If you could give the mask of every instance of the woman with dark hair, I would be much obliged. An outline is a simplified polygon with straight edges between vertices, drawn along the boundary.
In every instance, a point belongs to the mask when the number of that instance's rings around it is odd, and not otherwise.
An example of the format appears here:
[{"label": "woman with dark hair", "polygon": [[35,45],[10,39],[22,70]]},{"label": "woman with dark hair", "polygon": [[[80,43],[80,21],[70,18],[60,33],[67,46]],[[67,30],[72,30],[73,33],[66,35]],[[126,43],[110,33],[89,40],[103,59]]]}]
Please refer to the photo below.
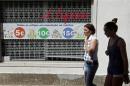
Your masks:
[{"label": "woman with dark hair", "polygon": [[95,31],[95,26],[94,28],[93,24],[87,24],[85,25],[84,26],[84,33],[85,37],[84,42],[84,48],[85,52],[84,57],[84,69],[85,81],[85,85],[88,86],[97,86],[93,84],[93,80],[98,67],[98,59],[97,55],[98,47],[98,42],[95,36],[94,37]]},{"label": "woman with dark hair", "polygon": [[104,30],[105,34],[109,39],[108,45],[107,49],[105,53],[109,56],[109,61],[107,71],[107,75],[106,77],[104,86],[122,86],[124,80],[125,83],[129,83],[128,70],[128,62],[126,48],[126,44],[123,38],[119,37],[116,33],[118,29],[118,28],[117,24],[116,26],[117,18],[114,18],[112,21],[108,22],[104,25]]}]

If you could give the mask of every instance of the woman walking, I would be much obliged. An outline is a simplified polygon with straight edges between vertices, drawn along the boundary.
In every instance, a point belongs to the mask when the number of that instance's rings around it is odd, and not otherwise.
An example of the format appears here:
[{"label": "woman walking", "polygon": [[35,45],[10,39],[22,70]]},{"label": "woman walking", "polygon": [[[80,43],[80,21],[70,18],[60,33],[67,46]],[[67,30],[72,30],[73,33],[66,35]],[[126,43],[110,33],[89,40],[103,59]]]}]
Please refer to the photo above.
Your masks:
[{"label": "woman walking", "polygon": [[85,25],[84,26],[84,33],[85,37],[84,42],[84,52],[85,50],[84,59],[84,69],[85,81],[85,85],[88,86],[95,86],[97,85],[93,84],[93,80],[98,67],[98,59],[97,55],[98,47],[98,42],[95,36],[94,37],[95,31],[95,26],[94,28],[93,24],[87,24]]},{"label": "woman walking", "polygon": [[109,57],[109,61],[107,71],[107,75],[106,77],[104,86],[122,86],[124,80],[125,83],[129,83],[128,70],[128,62],[126,48],[126,44],[123,38],[122,38],[116,34],[117,30],[118,30],[118,26],[116,25],[117,19],[118,18],[114,18],[112,21],[108,22],[104,25],[104,30],[105,34],[109,39],[108,46],[106,51],[106,55],[110,56]]}]

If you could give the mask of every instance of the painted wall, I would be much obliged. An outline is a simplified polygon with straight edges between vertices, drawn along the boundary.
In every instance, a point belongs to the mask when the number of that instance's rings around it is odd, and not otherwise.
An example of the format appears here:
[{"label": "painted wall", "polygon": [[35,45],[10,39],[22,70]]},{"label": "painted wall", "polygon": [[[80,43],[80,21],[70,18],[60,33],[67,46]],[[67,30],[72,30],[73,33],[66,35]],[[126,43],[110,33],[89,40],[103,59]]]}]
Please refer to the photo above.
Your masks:
[{"label": "painted wall", "polygon": [[[130,0],[95,0],[94,5],[96,7],[98,7],[96,11],[97,11],[97,24],[95,22],[93,23],[97,25],[97,38],[99,39],[99,50],[98,54],[99,58],[99,63],[100,61],[99,67],[97,73],[99,76],[100,74],[103,75],[107,73],[108,57],[104,54],[106,53],[104,53],[107,47],[107,44],[108,40],[106,36],[104,34],[103,27],[106,22],[111,21],[114,17],[118,18],[118,22],[117,23],[118,27],[118,31],[117,34],[125,39],[127,46],[127,50],[129,65],[129,71],[130,69],[130,39],[129,41],[130,33],[130,28],[129,30],[130,24]],[[98,1],[98,6],[97,4]],[[96,20],[95,18],[94,20]]]}]

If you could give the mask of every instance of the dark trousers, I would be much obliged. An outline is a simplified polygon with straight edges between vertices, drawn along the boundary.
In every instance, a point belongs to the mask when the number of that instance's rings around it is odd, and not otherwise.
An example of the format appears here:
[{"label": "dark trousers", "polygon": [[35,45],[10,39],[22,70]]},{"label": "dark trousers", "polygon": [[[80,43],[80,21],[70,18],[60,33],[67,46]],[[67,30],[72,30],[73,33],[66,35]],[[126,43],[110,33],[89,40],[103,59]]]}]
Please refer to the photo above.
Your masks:
[{"label": "dark trousers", "polygon": [[84,71],[85,81],[85,85],[88,86],[97,86],[93,84],[93,80],[98,67],[98,64],[89,63],[85,62],[84,65]]}]

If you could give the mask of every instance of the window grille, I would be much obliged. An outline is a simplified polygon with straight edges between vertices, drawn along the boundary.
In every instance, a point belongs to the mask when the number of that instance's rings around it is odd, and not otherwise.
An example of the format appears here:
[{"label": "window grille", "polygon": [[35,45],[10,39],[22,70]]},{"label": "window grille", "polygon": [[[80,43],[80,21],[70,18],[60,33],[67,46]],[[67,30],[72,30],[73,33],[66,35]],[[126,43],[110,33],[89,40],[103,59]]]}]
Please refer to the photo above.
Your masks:
[{"label": "window grille", "polygon": [[10,56],[11,58],[11,60],[47,60],[51,61],[55,60],[60,61],[58,60],[63,61],[69,61],[67,60],[71,61],[75,60],[79,61],[83,60],[83,52],[84,54],[83,45],[83,40],[58,40],[60,39],[53,40],[49,39],[51,40],[40,40],[42,39],[37,40],[33,40],[29,39],[31,40],[23,39],[18,40],[16,39],[9,39],[4,41],[5,45],[5,54],[6,56]]},{"label": "window grille", "polygon": [[[6,22],[10,23],[9,22],[13,23],[11,22],[34,22],[32,23],[37,22],[35,23],[40,22],[80,22],[78,23],[87,22],[91,22],[91,0],[84,0],[78,1],[80,0],[74,1],[57,1],[53,0],[55,1],[6,1],[1,3],[2,7],[3,7],[3,11],[4,23]],[[45,16],[46,14],[46,18]]]},{"label": "window grille", "polygon": [[[31,0],[33,1],[19,0],[20,1],[15,0],[13,1],[0,1],[0,6],[2,18],[0,18],[3,24],[4,23],[50,23],[56,23],[54,22],[64,23],[68,22],[69,23],[90,23],[91,21],[91,0],[46,0],[40,1]],[[71,39],[48,39],[44,40],[38,39],[3,39],[4,43],[5,53],[6,56],[10,56],[11,58],[11,60],[50,60],[54,61],[55,60],[66,61],[71,60],[69,61],[78,60],[83,60],[83,52],[84,54],[83,45],[83,40]],[[68,19],[66,16],[66,15],[69,17]]]}]

